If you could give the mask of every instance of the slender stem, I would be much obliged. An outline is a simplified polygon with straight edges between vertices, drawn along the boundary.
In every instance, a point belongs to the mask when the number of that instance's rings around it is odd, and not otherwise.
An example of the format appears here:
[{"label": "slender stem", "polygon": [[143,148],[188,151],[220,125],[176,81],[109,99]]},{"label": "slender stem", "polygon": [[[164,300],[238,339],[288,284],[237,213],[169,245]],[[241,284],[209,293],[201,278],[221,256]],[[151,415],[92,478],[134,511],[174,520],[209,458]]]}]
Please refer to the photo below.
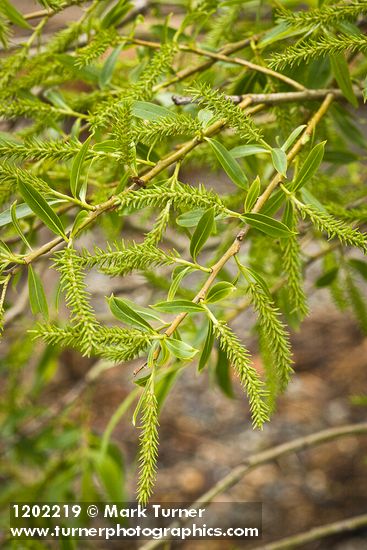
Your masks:
[{"label": "slender stem", "polygon": [[[236,104],[240,103],[247,98],[251,98],[253,105],[262,104],[276,104],[296,102],[311,100],[322,100],[329,94],[333,95],[335,99],[339,99],[346,100],[344,95],[340,89],[308,89],[303,91],[260,94],[256,94],[230,95],[226,97]],[[192,98],[188,96],[183,96],[175,95],[171,98],[176,105],[186,105],[194,102]],[[363,91],[355,86],[354,90],[355,96],[363,100]]]},{"label": "slender stem", "polygon": [[279,80],[298,90],[302,91],[306,88],[301,84],[293,79],[271,69],[237,57],[230,57],[221,53],[215,53],[200,48],[182,45],[180,49],[184,51],[188,51],[198,55],[205,56],[220,61],[228,63],[240,65],[252,70],[259,72],[268,76]]},{"label": "slender stem", "polygon": [[[246,39],[245,41],[239,42],[234,46],[220,50],[219,52],[214,52],[200,48],[196,46],[191,46],[183,44],[177,45],[180,51],[192,53],[196,55],[210,58],[213,62],[211,63],[208,62],[196,67],[183,70],[167,82],[158,85],[153,89],[156,91],[163,87],[170,85],[197,72],[208,68],[212,65],[214,61],[220,61],[243,66],[250,70],[256,71],[281,81],[294,88],[301,91],[306,89],[303,85],[291,78],[267,67],[236,57],[229,57],[229,54],[248,45],[252,39]],[[127,36],[120,36],[118,40],[126,41],[154,49],[158,49],[162,46],[160,43]]]},{"label": "slender stem", "polygon": [[[115,196],[101,204],[96,206],[94,210],[90,212],[87,218],[82,222],[73,236],[73,238],[89,225],[95,221],[95,219],[103,213],[112,209],[118,205],[121,200]],[[37,260],[42,256],[46,254],[62,243],[64,243],[64,239],[61,237],[56,237],[31,253],[23,257],[23,261],[27,265]],[[15,265],[9,271],[9,273],[13,274],[19,270],[22,266]],[[71,234],[71,230],[66,233],[68,238]]]},{"label": "slender stem", "polygon": [[4,304],[7,290],[9,283],[11,279],[11,274],[8,274],[4,279],[2,283],[2,290],[0,296],[0,320],[2,319],[4,311]]},{"label": "slender stem", "polygon": [[[153,89],[154,91],[158,91],[171,85],[181,81],[199,72],[203,72],[209,68],[219,60],[211,58],[208,60],[193,67],[191,67],[178,71],[175,76],[161,83],[156,85]],[[225,46],[219,50],[219,53],[226,54],[230,54],[238,51],[248,46],[253,42],[257,41],[260,35],[255,35],[246,39],[234,43],[230,43]]]},{"label": "slender stem", "polygon": [[49,16],[53,13],[46,9],[42,9],[44,10],[40,10],[24,14],[23,13],[23,18],[26,20],[30,20],[43,17],[45,16]]},{"label": "slender stem", "polygon": [[280,540],[257,548],[264,550],[288,550],[296,548],[310,542],[318,540],[334,535],[356,530],[367,525],[367,513],[342,520],[311,529],[306,532],[291,536]]},{"label": "slender stem", "polygon": [[176,258],[175,256],[175,263],[176,263],[197,269],[207,273],[209,272],[210,274],[211,270],[211,269],[196,263],[188,261],[182,258]]},{"label": "slender stem", "polygon": [[[204,299],[206,294],[221,270],[228,261],[239,252],[242,242],[251,227],[245,226],[237,235],[234,241],[221,258],[212,267],[212,271],[202,287],[192,301],[197,303]],[[302,147],[307,142],[318,123],[327,111],[333,99],[332,94],[329,94],[324,101],[318,110],[310,120],[306,128],[287,156],[288,164],[292,161]],[[280,174],[276,174],[260,197],[259,197],[252,210],[252,214],[260,211],[276,187],[282,182],[283,178]],[[176,317],[165,333],[169,336],[175,331],[188,314],[184,312]]]},{"label": "slender stem", "polygon": [[75,204],[81,207],[81,208],[93,211],[97,208],[96,207],[78,199],[62,193],[52,190],[52,195],[59,198],[71,203]]},{"label": "slender stem", "polygon": [[[153,168],[140,177],[141,184],[145,184],[154,177],[172,164],[183,159],[191,150],[204,141],[205,137],[210,137],[222,129],[226,124],[226,119],[222,119],[217,121],[208,127],[201,138],[197,136],[188,142],[182,145],[178,150],[171,153],[159,161],[157,163]],[[252,102],[251,98],[247,98],[239,104],[239,108],[244,109],[249,106]]]},{"label": "slender stem", "polygon": [[[354,424],[323,430],[279,445],[258,453],[251,455],[218,482],[190,506],[190,509],[198,509],[210,503],[217,497],[239,482],[249,472],[267,463],[277,460],[282,457],[290,454],[308,449],[343,437],[367,434],[367,422],[364,423]],[[153,550],[165,543],[164,539],[149,542],[141,547],[140,550]],[[261,550],[279,550],[283,547],[267,547],[261,546]],[[316,540],[315,538],[310,540]]]},{"label": "slender stem", "polygon": [[[308,142],[313,132],[317,125],[329,109],[334,97],[332,94],[328,94],[324,100],[320,107],[308,123],[306,128],[287,155],[288,164],[290,164],[304,145]],[[283,181],[284,177],[278,173],[277,173],[257,201],[252,211],[254,213],[259,212],[269,198],[275,188]],[[242,240],[249,230],[249,225],[242,229],[237,236],[238,240]]]}]

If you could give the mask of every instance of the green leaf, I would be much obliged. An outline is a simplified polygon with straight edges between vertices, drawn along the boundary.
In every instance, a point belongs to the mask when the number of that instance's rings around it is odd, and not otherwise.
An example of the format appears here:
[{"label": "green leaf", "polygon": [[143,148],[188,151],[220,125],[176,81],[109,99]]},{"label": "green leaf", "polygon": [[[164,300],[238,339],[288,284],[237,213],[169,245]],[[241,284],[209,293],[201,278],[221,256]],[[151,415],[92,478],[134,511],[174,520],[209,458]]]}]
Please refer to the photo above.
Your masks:
[{"label": "green leaf", "polygon": [[19,180],[18,185],[24,200],[35,214],[41,219],[50,230],[66,239],[64,228],[61,221],[57,215],[52,209],[42,195],[27,182]]},{"label": "green leaf", "polygon": [[10,249],[6,243],[1,240],[0,241],[0,254],[7,258],[12,256],[12,253]]},{"label": "green leaf", "polygon": [[148,322],[140,315],[127,304],[124,300],[117,298],[112,295],[108,300],[109,306],[112,313],[115,317],[121,321],[129,326],[131,326],[150,332],[154,330]]},{"label": "green leaf", "polygon": [[211,303],[218,302],[224,299],[229,295],[236,290],[236,287],[230,283],[225,281],[222,281],[215,284],[209,291],[206,298],[206,303]]},{"label": "green leaf", "polygon": [[270,236],[277,238],[282,238],[287,237],[292,233],[286,225],[281,222],[263,214],[255,213],[249,213],[241,216],[242,219],[251,226],[257,229]]},{"label": "green leaf", "polygon": [[88,212],[84,210],[81,210],[77,215],[75,218],[72,228],[71,233],[71,237],[75,237],[74,236],[79,233],[81,227],[86,220],[89,216]]},{"label": "green leaf", "polygon": [[281,149],[286,152],[293,144],[298,137],[307,126],[308,125],[301,125],[291,132],[291,133],[285,142],[282,146]]},{"label": "green leaf", "polygon": [[203,214],[204,210],[202,209],[197,209],[190,211],[183,214],[177,217],[176,222],[179,226],[184,227],[196,227],[199,221]]},{"label": "green leaf", "polygon": [[261,187],[260,178],[257,176],[251,185],[248,191],[245,201],[245,207],[244,205],[245,212],[250,212],[255,204],[257,200],[260,193]]},{"label": "green leaf", "polygon": [[350,76],[348,64],[345,58],[344,53],[338,53],[330,56],[331,66],[333,73],[338,84],[343,94],[350,103],[356,108],[358,107],[358,101],[353,90],[352,84]]},{"label": "green leaf", "polygon": [[200,356],[198,367],[198,372],[202,371],[208,361],[210,357],[214,342],[214,338],[213,325],[212,321],[209,318],[208,325],[208,329],[202,352]]},{"label": "green leaf", "polygon": [[302,188],[301,191],[301,196],[304,202],[312,205],[316,208],[322,212],[328,213],[326,209],[307,188]]},{"label": "green leaf", "polygon": [[200,122],[201,123],[203,128],[206,128],[209,124],[213,117],[213,112],[207,109],[202,109],[200,110],[199,111],[197,117]]},{"label": "green leaf", "polygon": [[53,105],[67,111],[69,110],[70,112],[70,107],[65,101],[65,100],[60,91],[56,90],[48,89],[50,90],[46,90],[43,94]]},{"label": "green leaf", "polygon": [[[22,203],[17,205],[15,211],[16,209],[16,215],[18,220],[29,216],[33,214],[32,210],[26,203]],[[0,213],[0,228],[12,222],[11,211],[10,208]],[[52,200],[48,202],[49,206],[64,203],[66,202],[63,200]]]},{"label": "green leaf", "polygon": [[282,222],[289,228],[292,230],[292,228],[294,220],[294,207],[291,201],[288,200],[286,203],[283,214],[282,218]]},{"label": "green leaf", "polygon": [[251,278],[259,284],[263,290],[266,295],[272,300],[271,294],[268,286],[266,282],[260,274],[252,268],[246,267],[241,264],[240,268],[243,274],[249,282],[251,282]]},{"label": "green leaf", "polygon": [[231,376],[231,370],[230,366],[229,361],[225,352],[219,347],[218,354],[217,363],[215,369],[215,374],[218,385],[220,387],[224,394],[231,398],[234,396],[232,385]]},{"label": "green leaf", "polygon": [[284,150],[280,148],[273,148],[271,151],[272,162],[275,169],[275,170],[283,176],[286,177],[287,165],[287,158],[286,154]]},{"label": "green leaf", "polygon": [[175,339],[171,338],[167,338],[166,343],[167,347],[172,354],[177,358],[183,360],[191,360],[198,352],[198,350],[180,340]]},{"label": "green leaf", "polygon": [[213,139],[206,138],[210,144],[215,154],[218,161],[231,180],[241,189],[247,189],[248,179],[239,165],[228,150],[219,142]]},{"label": "green leaf", "polygon": [[317,171],[322,161],[324,155],[325,141],[318,144],[311,150],[293,182],[290,187],[291,192],[295,192],[296,191],[305,185],[305,183],[311,179]]},{"label": "green leaf", "polygon": [[261,213],[265,215],[272,216],[279,210],[286,198],[286,194],[282,191],[284,190],[279,189],[269,198],[261,209]]},{"label": "green leaf", "polygon": [[132,113],[135,117],[140,118],[146,120],[155,120],[161,117],[165,117],[169,116],[173,118],[174,115],[172,111],[162,106],[155,104],[147,102],[141,101],[136,101],[133,105],[132,109]]},{"label": "green leaf", "polygon": [[33,268],[30,264],[28,267],[28,283],[29,297],[31,309],[32,312],[35,316],[39,312],[48,321],[48,308],[47,301],[41,280],[37,273],[33,269]]},{"label": "green leaf", "polygon": [[205,309],[200,305],[188,300],[175,300],[171,301],[167,301],[159,302],[152,306],[151,307],[160,311],[164,313],[180,313],[184,312],[191,313],[201,312]]},{"label": "green leaf", "polygon": [[107,13],[103,18],[101,24],[101,28],[104,29],[108,28],[113,25],[114,26],[118,24],[124,16],[129,10],[131,5],[127,0],[119,0]]},{"label": "green leaf", "polygon": [[107,58],[103,65],[99,77],[99,84],[102,89],[106,88],[109,84],[112,78],[113,72],[121,51],[124,44],[119,44],[112,52]]},{"label": "green leaf", "polygon": [[172,277],[173,277],[172,282],[167,295],[167,300],[171,302],[174,298],[181,282],[184,277],[193,270],[190,266],[182,268],[182,266],[180,266],[180,270],[174,270]]},{"label": "green leaf", "polygon": [[335,104],[331,106],[331,111],[333,118],[333,120],[336,124],[343,135],[354,144],[356,144],[361,148],[365,149],[366,145],[365,137],[357,125],[355,120],[355,116],[351,113],[343,106],[339,104]]},{"label": "green leaf", "polygon": [[70,186],[71,192],[74,197],[79,198],[82,185],[82,183],[80,180],[81,172],[83,163],[85,159],[92,136],[89,136],[83,144],[81,148],[75,157],[72,164],[70,176]]},{"label": "green leaf", "polygon": [[334,267],[325,273],[316,280],[315,285],[316,287],[321,288],[328,286],[336,279],[339,269],[338,267]]},{"label": "green leaf", "polygon": [[237,158],[243,158],[249,156],[256,155],[254,154],[264,153],[268,154],[270,153],[269,149],[266,148],[255,144],[250,144],[246,145],[236,146],[229,151],[232,157],[236,159]]},{"label": "green leaf", "polygon": [[121,463],[122,459],[118,461],[116,459],[110,452],[102,455],[96,451],[90,451],[93,458],[94,467],[105,489],[107,496],[110,501],[120,502],[124,500],[125,497],[124,492],[124,470]]},{"label": "green leaf", "polygon": [[33,250],[29,243],[24,234],[19,224],[16,214],[16,200],[12,205],[10,209],[12,222],[16,231],[23,242],[27,247],[29,250]]},{"label": "green leaf", "polygon": [[282,21],[264,34],[259,43],[260,48],[264,48],[275,42],[289,37],[296,36],[304,31],[301,29],[296,29],[284,21]]},{"label": "green leaf", "polygon": [[367,263],[363,261],[356,259],[350,259],[349,262],[352,268],[356,270],[363,278],[367,280]]},{"label": "green leaf", "polygon": [[197,257],[197,256],[212,232],[215,223],[214,218],[214,208],[212,207],[205,212],[200,219],[195,230],[190,243],[190,253],[195,262]]},{"label": "green leaf", "polygon": [[0,0],[0,11],[14,24],[20,27],[25,29],[32,30],[32,26],[28,23],[21,13],[7,0]]},{"label": "green leaf", "polygon": [[152,320],[155,321],[159,321],[160,323],[164,322],[157,315],[149,309],[135,303],[126,298],[125,297],[124,301],[129,307],[135,311],[148,322]]},{"label": "green leaf", "polygon": [[155,383],[155,392],[157,400],[158,407],[158,411],[161,411],[165,402],[166,398],[173,386],[176,381],[177,377],[182,373],[182,368],[178,368],[175,366],[167,370],[161,374]]},{"label": "green leaf", "polygon": [[116,152],[119,147],[118,140],[108,139],[98,143],[94,144],[93,149],[94,151],[103,152]]}]

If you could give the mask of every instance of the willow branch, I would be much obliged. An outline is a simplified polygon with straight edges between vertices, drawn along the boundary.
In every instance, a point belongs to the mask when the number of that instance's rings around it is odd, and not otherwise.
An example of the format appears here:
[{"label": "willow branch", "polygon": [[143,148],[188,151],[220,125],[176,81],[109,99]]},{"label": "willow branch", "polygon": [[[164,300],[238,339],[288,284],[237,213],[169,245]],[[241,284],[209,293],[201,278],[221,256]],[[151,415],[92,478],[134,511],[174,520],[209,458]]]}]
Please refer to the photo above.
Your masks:
[{"label": "willow branch", "polygon": [[[239,482],[247,474],[251,471],[267,463],[277,460],[282,457],[290,454],[308,449],[343,437],[367,434],[367,422],[364,423],[354,424],[323,430],[271,448],[267,450],[251,455],[218,482],[208,491],[199,497],[189,508],[197,509],[211,503],[218,495],[220,495]],[[153,550],[163,544],[164,540],[150,542],[142,546],[140,550]]]},{"label": "willow branch", "polygon": [[[237,235],[234,241],[224,254],[212,267],[212,272],[192,301],[197,303],[205,299],[207,293],[220,271],[229,260],[239,252],[242,242],[251,227],[246,225]],[[301,136],[297,141],[287,156],[288,163],[292,162],[302,147],[309,139],[318,123],[326,113],[333,99],[333,95],[329,94],[325,99],[319,109],[310,120],[306,128]],[[274,190],[283,180],[283,176],[277,173],[271,181],[265,190],[260,196],[252,209],[252,213],[258,213],[269,198]],[[187,317],[187,312],[181,312],[174,320],[165,332],[166,336],[171,336],[181,323]]]},{"label": "willow branch", "polygon": [[[336,242],[321,250],[310,257],[308,259],[304,266],[306,270],[318,260],[331,252],[340,246],[340,242]],[[226,322],[232,321],[234,319],[244,311],[248,309],[251,305],[251,301],[247,296],[243,301],[238,304],[235,308],[225,315]],[[270,293],[273,295],[286,285],[288,278],[285,276],[277,281],[270,289]]]},{"label": "willow branch", "polygon": [[[197,136],[177,150],[157,162],[154,167],[139,178],[139,185],[145,185],[157,175],[173,164],[181,160],[200,143],[202,143],[205,137],[209,137],[220,131],[226,124],[226,119],[221,119],[207,128],[202,137]],[[206,294],[219,272],[229,259],[239,251],[241,241],[245,233],[240,232],[235,241],[230,248],[220,260],[212,267],[212,273],[202,288],[193,301],[197,302],[204,298]],[[288,155],[288,161],[292,160],[302,146],[304,139],[310,136],[319,119],[323,116],[331,102],[333,96],[329,94],[322,105],[309,124],[302,136],[296,143]],[[90,212],[88,216],[80,226],[75,236],[76,236],[84,229],[90,225],[103,213],[114,209],[120,204],[120,197],[114,196],[108,200],[96,206],[94,211]],[[32,263],[45,254],[51,251],[57,246],[63,243],[63,237],[56,237],[36,250],[25,256],[23,259],[26,265]],[[259,198],[255,206],[253,211],[257,212],[270,195],[272,191],[282,180],[281,176],[277,175],[272,181],[264,193]],[[181,314],[172,324],[165,334],[170,335],[177,327],[186,316],[186,314]],[[247,98],[239,104],[239,108],[244,109],[250,106],[252,102],[252,98]],[[15,265],[7,272],[13,275],[23,266]],[[133,183],[124,193],[137,189],[137,184]],[[66,235],[70,237],[70,230]]]},{"label": "willow branch", "polygon": [[188,51],[195,54],[208,57],[220,61],[232,64],[240,65],[254,71],[259,72],[268,76],[279,80],[296,89],[301,91],[306,90],[304,86],[295,80],[269,68],[251,62],[237,57],[230,57],[222,53],[215,53],[200,48],[183,45],[179,48],[184,51]]},{"label": "willow branch", "polygon": [[256,547],[262,550],[284,550],[296,548],[310,542],[322,539],[334,535],[354,531],[367,525],[367,514],[356,516],[311,529],[306,532],[285,538],[276,542]]},{"label": "willow branch", "polygon": [[[154,87],[154,91],[158,91],[163,88],[167,87],[173,84],[181,81],[197,73],[202,72],[208,69],[219,60],[214,58],[209,58],[208,60],[197,65],[196,66],[183,69],[177,72],[175,76],[167,80],[162,83],[158,84]],[[253,35],[253,36],[234,43],[230,43],[224,46],[217,52],[224,55],[228,55],[237,52],[255,42],[259,39],[260,35]]]},{"label": "willow branch", "polygon": [[[344,95],[340,89],[307,89],[307,90],[296,92],[288,92],[261,94],[252,94],[252,93],[240,95],[227,95],[226,98],[230,100],[235,104],[238,104],[250,97],[253,105],[262,104],[266,105],[275,104],[289,103],[293,102],[322,100],[329,94],[333,95],[335,99],[347,101]],[[172,100],[175,105],[185,105],[197,102],[189,96],[172,95]],[[363,99],[363,92],[360,88],[354,87],[354,93],[358,99]]]},{"label": "willow branch", "polygon": [[[216,52],[209,51],[195,46],[190,46],[183,44],[178,45],[178,51],[191,53],[199,56],[211,58],[212,63],[205,63],[192,69],[186,69],[182,74],[178,74],[172,79],[167,82],[156,86],[153,90],[157,90],[170,84],[172,84],[197,72],[210,67],[215,62],[219,61],[231,64],[240,65],[254,71],[264,74],[269,77],[277,79],[294,88],[301,91],[307,89],[303,85],[291,78],[281,73],[267,67],[259,65],[244,59],[236,57],[229,57],[230,54],[250,44],[253,41],[250,39],[245,39],[244,41],[238,42],[233,47],[226,47]],[[154,49],[158,49],[162,46],[159,42],[155,42],[134,38],[136,37],[121,36],[119,39]]]}]

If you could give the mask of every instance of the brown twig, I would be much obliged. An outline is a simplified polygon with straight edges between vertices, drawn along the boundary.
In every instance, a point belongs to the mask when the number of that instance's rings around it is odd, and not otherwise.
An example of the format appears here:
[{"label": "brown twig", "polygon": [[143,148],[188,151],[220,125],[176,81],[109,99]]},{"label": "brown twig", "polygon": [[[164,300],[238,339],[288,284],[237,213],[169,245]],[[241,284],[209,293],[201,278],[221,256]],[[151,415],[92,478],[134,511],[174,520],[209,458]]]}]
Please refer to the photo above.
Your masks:
[{"label": "brown twig", "polygon": [[[365,434],[367,434],[367,422],[364,423],[354,424],[323,430],[268,449],[250,456],[219,481],[190,506],[191,509],[197,509],[209,504],[217,497],[239,482],[247,474],[251,471],[269,462],[275,461],[284,456],[301,451],[344,437]],[[160,539],[143,545],[139,550],[154,550],[164,543],[164,539]],[[265,546],[266,550],[279,550],[283,547],[271,547],[269,548]],[[317,540],[315,538],[310,540]]]},{"label": "brown twig", "polygon": [[[314,101],[324,99],[328,94],[332,94],[335,99],[342,99],[346,101],[346,98],[340,89],[308,89],[303,91],[260,94],[252,94],[252,93],[240,95],[229,95],[225,97],[230,100],[235,104],[239,104],[247,98],[251,98],[253,105],[262,104],[266,105],[296,102],[303,101]],[[172,95],[172,100],[175,105],[185,105],[197,102],[189,96]],[[355,86],[354,91],[356,98],[363,99],[363,91]]]},{"label": "brown twig", "polygon": [[[193,299],[193,303],[197,303],[206,298],[206,294],[224,265],[234,256],[239,252],[242,242],[251,227],[247,225],[239,231],[234,241],[224,254],[212,267],[212,271],[205,283]],[[292,162],[295,157],[304,144],[308,141],[318,123],[327,111],[333,99],[333,94],[328,94],[320,107],[310,120],[306,128],[287,156],[288,163]],[[269,198],[273,191],[283,180],[283,176],[277,173],[260,196],[252,209],[252,213],[258,213]],[[168,336],[172,335],[173,333],[187,316],[187,312],[181,312],[164,333]]]},{"label": "brown twig", "polygon": [[275,542],[257,547],[260,550],[290,550],[306,544],[307,543],[325,538],[330,536],[344,533],[354,531],[362,527],[367,526],[367,514],[356,516],[311,529],[306,532],[291,536]]}]

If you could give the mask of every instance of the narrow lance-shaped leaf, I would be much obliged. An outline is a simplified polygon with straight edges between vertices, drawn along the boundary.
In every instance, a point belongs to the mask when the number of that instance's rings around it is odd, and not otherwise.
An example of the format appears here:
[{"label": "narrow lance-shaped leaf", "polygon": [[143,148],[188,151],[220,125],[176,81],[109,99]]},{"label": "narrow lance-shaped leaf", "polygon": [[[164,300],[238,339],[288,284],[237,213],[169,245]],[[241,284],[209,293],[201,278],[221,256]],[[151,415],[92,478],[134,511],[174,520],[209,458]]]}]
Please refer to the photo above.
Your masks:
[{"label": "narrow lance-shaped leaf", "polygon": [[84,210],[81,210],[77,215],[75,218],[71,232],[71,237],[73,237],[78,234],[89,216],[88,212]]},{"label": "narrow lance-shaped leaf", "polygon": [[352,267],[354,269],[366,280],[367,280],[367,263],[363,261],[356,259],[351,259],[350,258],[349,263]]},{"label": "narrow lance-shaped leaf", "polygon": [[136,101],[133,105],[132,109],[132,113],[135,117],[140,118],[146,120],[155,120],[161,117],[174,116],[172,111],[166,108],[156,104],[142,101]]},{"label": "narrow lance-shaped leaf", "polygon": [[245,174],[237,162],[228,150],[219,142],[213,139],[207,139],[211,146],[216,156],[218,161],[229,177],[239,188],[243,189],[247,189],[248,180]]},{"label": "narrow lance-shaped leaf", "polygon": [[197,256],[202,248],[209,237],[214,227],[214,209],[213,207],[205,211],[198,223],[195,231],[191,239],[190,246],[190,253],[193,259],[196,261]]},{"label": "narrow lance-shaped leaf", "polygon": [[80,180],[81,174],[82,166],[86,156],[89,146],[90,141],[92,136],[89,137],[83,144],[81,148],[75,157],[72,164],[70,176],[70,187],[72,195],[77,198],[79,197],[82,185],[81,178]]},{"label": "narrow lance-shaped leaf", "polygon": [[12,3],[7,0],[1,0],[0,4],[1,12],[14,24],[20,27],[28,30],[33,28],[32,27],[23,16],[12,4]]},{"label": "narrow lance-shaped leaf", "polygon": [[214,338],[213,325],[212,321],[209,319],[208,325],[208,329],[205,341],[203,347],[202,352],[200,356],[198,368],[199,372],[204,368],[208,361],[213,347],[214,342]]},{"label": "narrow lance-shaped leaf", "polygon": [[104,29],[108,28],[113,25],[116,25],[129,10],[131,6],[130,2],[126,0],[121,0],[115,4],[107,13],[103,18],[101,24],[101,28]]},{"label": "narrow lance-shaped leaf", "polygon": [[219,347],[218,352],[217,363],[215,369],[215,374],[218,385],[223,392],[227,397],[233,398],[234,394],[232,385],[230,364],[227,356],[224,350]]},{"label": "narrow lance-shaped leaf", "polygon": [[167,300],[171,302],[174,298],[179,287],[181,282],[186,275],[192,271],[192,267],[186,267],[182,269],[182,266],[179,267],[181,268],[179,271],[173,272],[172,276],[173,278],[167,296]]},{"label": "narrow lance-shaped leaf", "polygon": [[243,145],[237,146],[233,148],[229,151],[232,157],[236,159],[237,158],[241,158],[254,155],[261,153],[264,153],[269,154],[270,150],[264,147],[254,144],[250,144],[246,145]]},{"label": "narrow lance-shaped leaf", "polygon": [[119,44],[112,52],[108,57],[104,63],[99,76],[99,84],[102,89],[109,85],[112,77],[115,66],[120,54],[124,44]]},{"label": "narrow lance-shaped leaf", "polygon": [[32,248],[25,236],[19,224],[16,214],[16,200],[12,205],[10,210],[12,222],[16,231],[23,242],[27,247],[28,249],[32,250]]},{"label": "narrow lance-shaped leaf", "polygon": [[270,217],[263,214],[257,213],[249,213],[242,215],[242,218],[246,223],[268,235],[277,238],[281,238],[289,236],[292,233],[287,226],[283,223]]},{"label": "narrow lance-shaped leaf", "polygon": [[150,307],[152,307],[164,313],[178,313],[185,312],[190,313],[201,312],[205,309],[199,304],[197,304],[189,300],[172,300],[174,301],[159,302]]},{"label": "narrow lance-shaped leaf", "polygon": [[316,287],[321,288],[331,285],[334,280],[335,280],[337,276],[339,271],[339,267],[333,267],[321,276],[316,280],[315,285]]},{"label": "narrow lance-shaped leaf", "polygon": [[271,151],[272,162],[275,169],[278,173],[285,177],[286,177],[287,165],[287,158],[286,154],[284,150],[280,148],[273,148]]},{"label": "narrow lance-shaped leaf", "polygon": [[203,210],[201,209],[195,209],[184,213],[177,217],[176,221],[177,225],[181,226],[182,227],[196,227],[199,221],[203,214]]},{"label": "narrow lance-shaped leaf", "polygon": [[237,289],[236,287],[230,283],[226,281],[222,281],[215,284],[209,291],[206,298],[206,303],[213,303],[218,302],[224,299]]},{"label": "narrow lance-shaped leaf", "polygon": [[282,146],[281,149],[286,152],[293,144],[294,142],[306,127],[306,125],[301,125],[291,132],[291,133],[287,139]]},{"label": "narrow lance-shaped leaf", "polygon": [[250,212],[256,202],[261,190],[260,178],[257,176],[251,185],[248,191],[245,202],[245,212]]},{"label": "narrow lance-shaped leaf", "polygon": [[47,301],[41,280],[37,273],[33,269],[33,268],[30,264],[28,267],[28,279],[29,299],[32,313],[35,315],[40,312],[47,321],[48,317],[48,308]]},{"label": "narrow lance-shaped leaf", "polygon": [[166,338],[165,342],[170,352],[177,358],[183,360],[191,360],[198,352],[198,350],[180,340],[175,339],[171,338]]},{"label": "narrow lance-shaped leaf", "polygon": [[146,331],[152,331],[154,330],[148,322],[140,315],[129,306],[124,300],[117,298],[112,295],[108,301],[109,305],[111,311],[115,317],[129,326],[133,326]]},{"label": "narrow lance-shaped leaf", "polygon": [[316,145],[310,152],[298,173],[296,179],[292,183],[290,189],[294,192],[301,188],[308,181],[312,178],[317,171],[322,161],[324,154],[325,141]]},{"label": "narrow lance-shaped leaf", "polygon": [[24,200],[35,214],[41,219],[50,230],[66,239],[64,228],[60,219],[40,193],[36,190],[26,181],[19,181],[18,184],[19,188]]},{"label": "narrow lance-shaped leaf", "polygon": [[343,53],[339,53],[330,56],[331,67],[336,80],[343,94],[350,103],[356,108],[358,107],[358,101],[356,97],[353,89],[351,80],[349,70],[348,64],[345,58]]}]

